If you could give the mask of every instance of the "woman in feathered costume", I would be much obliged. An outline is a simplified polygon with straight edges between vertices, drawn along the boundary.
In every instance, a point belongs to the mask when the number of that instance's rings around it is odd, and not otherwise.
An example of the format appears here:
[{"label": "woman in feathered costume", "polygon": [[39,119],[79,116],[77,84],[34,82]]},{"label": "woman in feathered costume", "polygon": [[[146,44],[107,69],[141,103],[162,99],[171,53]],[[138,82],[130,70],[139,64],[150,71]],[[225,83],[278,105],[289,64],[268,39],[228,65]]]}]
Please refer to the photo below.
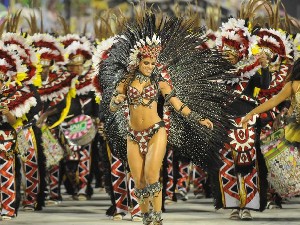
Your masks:
[{"label": "woman in feathered costume", "polygon": [[[194,163],[212,172],[218,170],[218,149],[226,138],[225,126],[226,122],[225,104],[231,96],[226,90],[221,81],[229,77],[231,66],[216,51],[210,50],[199,51],[195,48],[204,41],[199,38],[203,35],[200,29],[192,32],[193,22],[180,19],[164,19],[157,22],[154,14],[147,12],[142,19],[132,24],[127,26],[123,34],[117,37],[117,42],[111,47],[108,57],[100,63],[99,76],[103,91],[103,99],[102,103],[106,109],[105,113],[106,121],[105,125],[108,139],[114,151],[125,161],[127,160],[136,185],[135,194],[139,200],[144,224],[162,224],[161,213],[162,200],[161,195],[161,185],[159,181],[159,172],[166,148],[167,141],[184,155],[191,159]],[[170,119],[167,124],[157,113],[158,97],[161,92],[168,107],[164,114],[164,120],[168,114]],[[149,203],[151,199],[153,207],[153,212],[149,213]]]}]

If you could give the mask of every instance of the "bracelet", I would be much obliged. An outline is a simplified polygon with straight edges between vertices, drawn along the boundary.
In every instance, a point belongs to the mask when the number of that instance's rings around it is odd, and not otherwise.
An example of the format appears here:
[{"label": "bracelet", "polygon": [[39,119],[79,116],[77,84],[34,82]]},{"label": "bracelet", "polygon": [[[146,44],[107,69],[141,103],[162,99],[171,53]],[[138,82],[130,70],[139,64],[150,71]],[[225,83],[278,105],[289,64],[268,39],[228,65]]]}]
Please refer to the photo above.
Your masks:
[{"label": "bracelet", "polygon": [[169,101],[172,97],[176,96],[176,91],[174,87],[171,92],[165,96],[165,102],[169,102]]},{"label": "bracelet", "polygon": [[187,119],[191,121],[196,123],[197,125],[199,122],[200,121],[204,121],[205,119],[197,113],[193,111],[191,111],[189,115],[188,114]]},{"label": "bracelet", "polygon": [[118,109],[119,108],[121,104],[120,103],[116,103],[113,99],[110,104],[112,108]]},{"label": "bracelet", "polygon": [[180,113],[182,113],[182,110],[187,106],[185,105],[187,104],[183,103],[178,111]]}]

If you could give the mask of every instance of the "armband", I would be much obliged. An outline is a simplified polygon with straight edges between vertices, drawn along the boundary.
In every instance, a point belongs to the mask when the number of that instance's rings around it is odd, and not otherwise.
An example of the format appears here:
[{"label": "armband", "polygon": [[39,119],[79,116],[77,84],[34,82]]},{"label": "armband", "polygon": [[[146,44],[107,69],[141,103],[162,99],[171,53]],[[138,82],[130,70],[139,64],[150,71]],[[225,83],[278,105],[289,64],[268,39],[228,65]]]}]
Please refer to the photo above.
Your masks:
[{"label": "armband", "polygon": [[183,103],[178,111],[181,115],[182,114],[182,110],[186,107],[186,104]]},{"label": "armband", "polygon": [[200,122],[198,121],[201,121],[206,120],[204,118],[197,113],[193,111],[191,111],[189,115],[186,117],[189,121],[194,122],[197,124]]},{"label": "armband", "polygon": [[168,94],[166,94],[165,99],[166,102],[170,102],[169,101],[172,97],[176,96],[176,91],[174,87],[171,92]]},{"label": "armband", "polygon": [[118,109],[120,107],[121,103],[116,103],[113,99],[110,103],[111,107],[115,109]]}]

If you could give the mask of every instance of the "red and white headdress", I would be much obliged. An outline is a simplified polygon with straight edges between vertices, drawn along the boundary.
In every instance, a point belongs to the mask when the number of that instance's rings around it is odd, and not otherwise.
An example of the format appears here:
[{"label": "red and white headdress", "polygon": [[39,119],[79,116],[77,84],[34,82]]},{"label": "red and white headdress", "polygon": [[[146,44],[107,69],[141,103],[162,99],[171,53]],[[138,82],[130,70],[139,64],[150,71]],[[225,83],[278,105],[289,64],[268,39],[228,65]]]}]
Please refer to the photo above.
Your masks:
[{"label": "red and white headdress", "polygon": [[61,65],[65,64],[64,51],[63,47],[60,44],[55,37],[45,33],[46,34],[35,34],[32,36],[30,38],[31,45],[36,49],[38,54],[40,55],[40,59],[42,66],[48,66],[48,62],[49,63],[53,60],[54,60],[56,64]]},{"label": "red and white headdress", "polygon": [[60,36],[59,39],[59,41],[63,44],[64,48],[66,48],[74,42],[79,41],[77,42],[83,43],[89,40],[87,38],[83,36],[79,36],[78,34],[68,34],[64,36]]},{"label": "red and white headdress", "polygon": [[257,70],[261,68],[261,66],[257,58],[253,55],[259,53],[259,50],[257,44],[257,36],[251,35],[246,25],[245,20],[241,19],[230,18],[227,23],[222,23],[221,32],[217,33],[216,46],[222,51],[229,51],[233,52],[238,56],[239,62],[235,65],[238,71],[239,78],[231,81],[235,83],[245,78],[247,79],[253,75],[254,75]]},{"label": "red and white headdress", "polygon": [[255,36],[251,36],[251,35],[245,23],[245,20],[240,19],[230,18],[227,23],[222,23],[221,32],[217,34],[216,44],[219,49],[223,51],[226,50],[235,50],[240,60],[250,56],[251,54],[252,56],[252,48],[257,44],[257,40]]},{"label": "red and white headdress", "polygon": [[0,42],[0,69],[1,79],[4,81],[10,81],[14,80],[17,76],[19,74],[26,74],[27,70],[27,67],[23,64],[21,63],[23,62],[16,53],[13,53],[10,46],[5,46],[3,42],[1,40]]},{"label": "red and white headdress", "polygon": [[30,45],[28,42],[29,41],[20,34],[14,33],[4,33],[1,38],[5,45],[9,45],[13,48],[15,48],[18,52],[18,54],[23,61],[28,65],[35,64],[37,63],[37,58],[35,54],[34,55],[34,50]]},{"label": "red and white headdress", "polygon": [[68,35],[60,37],[59,40],[65,48],[65,52],[67,56],[67,64],[72,65],[77,65],[84,64],[86,60],[90,60],[92,57],[94,51],[94,47],[89,40],[85,37],[80,37],[79,35],[73,34],[68,34]]},{"label": "red and white headdress", "polygon": [[290,38],[287,36],[285,32],[272,29],[268,29],[264,28],[259,30],[256,34],[259,38],[258,39],[258,44],[261,49],[263,49],[270,58],[271,59],[273,58],[275,54],[279,55],[282,59],[292,58],[291,53],[292,55],[293,49],[292,42]]},{"label": "red and white headdress", "polygon": [[205,35],[203,35],[203,39],[204,38],[207,40],[201,44],[198,48],[201,49],[210,49],[215,47],[216,46],[216,42],[217,34],[219,31],[214,31],[210,29],[206,31]]},{"label": "red and white headdress", "polygon": [[117,39],[115,38],[118,36],[113,36],[115,37],[112,37],[102,41],[97,45],[95,53],[92,58],[93,64],[95,67],[99,66],[101,62],[107,58],[109,53],[109,49],[111,48],[113,44],[117,43]]},{"label": "red and white headdress", "polygon": [[148,36],[144,39],[146,40],[141,39],[135,43],[134,48],[130,49],[131,53],[130,54],[130,59],[129,66],[134,66],[134,67],[138,65],[141,57],[144,58],[148,57],[153,58],[157,58],[159,54],[162,49],[161,45],[161,41],[159,37],[155,34],[154,34],[151,39]]}]

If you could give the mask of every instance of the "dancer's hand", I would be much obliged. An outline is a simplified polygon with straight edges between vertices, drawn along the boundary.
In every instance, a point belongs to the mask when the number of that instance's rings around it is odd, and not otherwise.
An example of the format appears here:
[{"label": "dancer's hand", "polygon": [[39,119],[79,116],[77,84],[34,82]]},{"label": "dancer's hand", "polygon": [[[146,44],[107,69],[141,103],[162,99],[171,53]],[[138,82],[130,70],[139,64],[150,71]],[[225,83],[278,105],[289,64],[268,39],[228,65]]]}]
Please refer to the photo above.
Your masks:
[{"label": "dancer's hand", "polygon": [[264,51],[262,52],[257,56],[260,63],[263,68],[267,68],[268,66],[268,62],[269,64],[268,58],[265,52]]},{"label": "dancer's hand", "polygon": [[42,128],[42,127],[45,123],[47,119],[47,117],[48,117],[46,113],[43,113],[36,122],[36,126],[40,128]]},{"label": "dancer's hand", "polygon": [[248,113],[243,119],[242,118],[241,124],[243,128],[243,129],[247,129],[248,123],[249,121],[252,117],[252,115]]},{"label": "dancer's hand", "polygon": [[281,111],[276,117],[273,123],[273,128],[274,130],[278,130],[279,128],[283,126],[288,116],[289,110],[290,109],[285,108],[281,110]]},{"label": "dancer's hand", "polygon": [[204,126],[205,126],[210,129],[212,130],[213,128],[213,123],[208,119],[203,119],[205,120],[200,120],[199,123]]},{"label": "dancer's hand", "polygon": [[127,95],[122,94],[118,94],[115,98],[114,100],[115,104],[120,104],[121,103],[125,100],[126,96]]}]

